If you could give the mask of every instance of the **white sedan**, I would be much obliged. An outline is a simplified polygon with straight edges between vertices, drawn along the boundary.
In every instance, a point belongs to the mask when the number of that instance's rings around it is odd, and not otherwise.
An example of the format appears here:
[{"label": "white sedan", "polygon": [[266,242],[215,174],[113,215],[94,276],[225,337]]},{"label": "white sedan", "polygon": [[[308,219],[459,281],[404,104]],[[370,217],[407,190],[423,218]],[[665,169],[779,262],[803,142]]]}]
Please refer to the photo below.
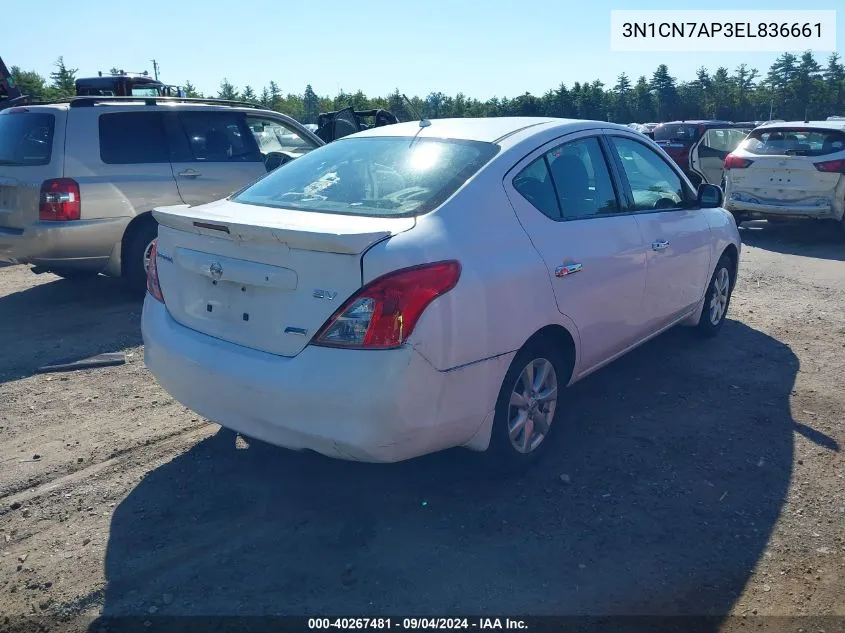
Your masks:
[{"label": "white sedan", "polygon": [[274,444],[352,460],[392,462],[459,445],[481,452],[491,464],[508,469],[528,465],[548,446],[548,435],[567,421],[564,388],[677,323],[692,326],[710,337],[722,328],[736,277],[741,245],[734,219],[723,208],[720,188],[703,184],[697,193],[671,159],[651,141],[627,127],[607,123],[543,118],[493,118],[422,121],[375,128],[353,135],[302,156],[227,199],[204,205],[156,209],[159,230],[142,318],[146,364],[164,388],[185,405],[228,428]]}]

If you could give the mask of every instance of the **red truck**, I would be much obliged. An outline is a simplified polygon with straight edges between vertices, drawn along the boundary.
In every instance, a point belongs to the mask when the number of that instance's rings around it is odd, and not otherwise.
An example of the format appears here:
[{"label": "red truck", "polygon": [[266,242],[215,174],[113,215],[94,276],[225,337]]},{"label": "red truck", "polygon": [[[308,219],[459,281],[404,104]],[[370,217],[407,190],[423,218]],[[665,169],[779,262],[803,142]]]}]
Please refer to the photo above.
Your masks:
[{"label": "red truck", "polygon": [[[101,71],[97,77],[80,78],[75,81],[75,91],[77,96],[117,96],[130,97],[134,96],[149,97],[186,97],[185,92],[182,87],[165,84],[148,76],[147,72],[141,73],[127,73],[121,70],[118,74],[103,75]],[[26,104],[29,96],[22,94],[20,87],[15,84],[14,79],[2,59],[0,57],[0,109],[17,104]]]}]

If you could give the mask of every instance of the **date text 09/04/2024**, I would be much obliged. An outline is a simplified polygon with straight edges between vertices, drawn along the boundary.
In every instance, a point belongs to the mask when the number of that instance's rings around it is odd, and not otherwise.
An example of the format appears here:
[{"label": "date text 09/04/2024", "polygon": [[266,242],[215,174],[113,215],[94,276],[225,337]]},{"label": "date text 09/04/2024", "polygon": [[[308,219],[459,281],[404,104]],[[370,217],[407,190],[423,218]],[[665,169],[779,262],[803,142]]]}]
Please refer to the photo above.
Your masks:
[{"label": "date text 09/04/2024", "polygon": [[384,630],[474,630],[527,630],[527,624],[523,620],[512,618],[485,617],[481,618],[448,618],[426,617],[386,618],[308,618],[308,630],[329,630],[336,629],[373,631]]}]

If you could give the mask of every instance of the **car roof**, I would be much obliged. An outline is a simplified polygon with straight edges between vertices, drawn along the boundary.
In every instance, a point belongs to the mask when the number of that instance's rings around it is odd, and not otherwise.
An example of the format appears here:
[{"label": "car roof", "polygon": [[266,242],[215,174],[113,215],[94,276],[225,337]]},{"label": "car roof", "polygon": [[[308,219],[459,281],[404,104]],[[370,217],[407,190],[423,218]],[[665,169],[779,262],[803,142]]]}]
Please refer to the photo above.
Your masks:
[{"label": "car roof", "polygon": [[728,124],[733,122],[725,120],[718,120],[714,119],[712,120],[681,120],[664,122],[659,124],[660,125],[692,124]]},{"label": "car roof", "polygon": [[428,121],[429,125],[421,128],[420,121],[405,122],[368,129],[345,138],[364,137],[409,137],[466,140],[511,145],[534,134],[554,128],[560,128],[562,132],[599,127],[611,127],[629,131],[628,126],[604,122],[546,117],[489,117],[485,118],[456,118],[432,119]]},{"label": "car roof", "polygon": [[780,121],[763,124],[756,129],[771,127],[780,127],[812,129],[820,129],[845,130],[845,120],[828,120],[824,121]]}]

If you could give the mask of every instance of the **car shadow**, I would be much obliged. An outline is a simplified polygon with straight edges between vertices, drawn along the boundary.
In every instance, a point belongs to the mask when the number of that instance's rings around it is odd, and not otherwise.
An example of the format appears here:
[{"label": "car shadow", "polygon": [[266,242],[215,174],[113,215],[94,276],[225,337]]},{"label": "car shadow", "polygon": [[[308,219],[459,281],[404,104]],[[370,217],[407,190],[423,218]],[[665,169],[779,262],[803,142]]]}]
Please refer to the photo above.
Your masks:
[{"label": "car shadow", "polygon": [[32,375],[43,365],[78,360],[102,353],[118,351],[141,344],[140,323],[141,302],[128,296],[120,280],[101,276],[84,280],[65,280],[61,279],[32,286],[24,290],[0,297],[0,384]]},{"label": "car shadow", "polygon": [[807,257],[840,261],[845,261],[845,233],[832,223],[795,220],[797,221],[773,223],[761,220],[742,222],[740,233],[743,243],[752,246],[778,253],[799,255]]},{"label": "car shadow", "polygon": [[729,320],[717,340],[704,343],[683,329],[672,330],[572,387],[568,393],[566,423],[538,466],[522,476],[502,479],[479,470],[475,455],[461,448],[398,464],[376,465],[344,462],[256,443],[246,448],[224,429],[149,473],[115,509],[107,547],[103,615],[90,630],[113,618],[138,616],[165,624],[169,616],[373,615],[382,614],[593,614],[725,614],[737,600],[765,548],[785,499],[791,475],[794,425],[788,401],[800,364],[788,346],[738,322]]}]

